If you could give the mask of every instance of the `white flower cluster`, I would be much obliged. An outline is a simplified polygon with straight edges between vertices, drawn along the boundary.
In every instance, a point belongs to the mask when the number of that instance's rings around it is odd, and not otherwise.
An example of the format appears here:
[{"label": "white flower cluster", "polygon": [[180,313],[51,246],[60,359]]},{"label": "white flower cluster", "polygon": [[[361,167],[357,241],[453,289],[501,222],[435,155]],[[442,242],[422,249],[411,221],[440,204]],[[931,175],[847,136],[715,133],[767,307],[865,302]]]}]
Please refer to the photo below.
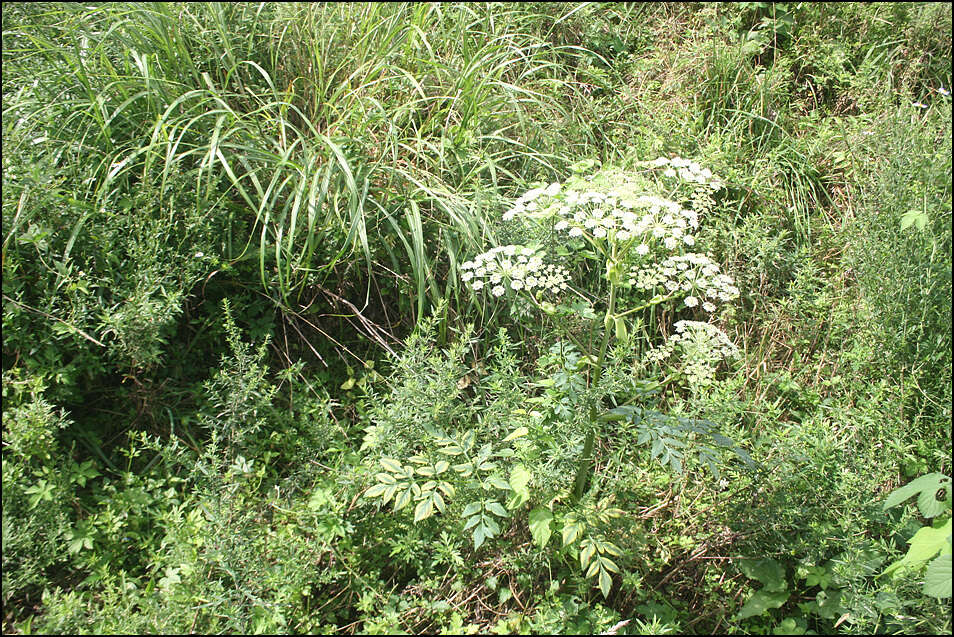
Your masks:
[{"label": "white flower cluster", "polygon": [[528,191],[518,198],[512,208],[503,214],[502,219],[505,221],[510,221],[517,215],[526,212],[535,212],[538,208],[537,199],[542,196],[552,197],[560,192],[561,185],[555,181],[545,188],[541,187],[532,189]]},{"label": "white flower cluster", "polygon": [[647,254],[653,244],[659,242],[671,251],[682,245],[693,246],[696,238],[690,233],[699,226],[698,214],[692,210],[682,208],[678,203],[653,196],[643,196],[628,198],[592,191],[583,192],[569,191],[557,212],[562,218],[553,226],[556,231],[567,231],[570,237],[590,236],[596,239],[608,238],[621,242],[639,239],[636,252],[641,255]]},{"label": "white flower cluster", "polygon": [[665,168],[663,175],[667,177],[677,177],[684,181],[701,185],[708,185],[713,191],[717,191],[723,187],[723,182],[713,174],[708,168],[704,168],[696,162],[678,157],[670,159],[664,157],[660,157],[644,164],[654,168]]},{"label": "white flower cluster", "polygon": [[704,310],[711,313],[716,310],[715,300],[729,301],[739,297],[739,290],[730,276],[721,273],[718,265],[705,254],[689,253],[683,255],[673,255],[658,264],[652,264],[641,268],[635,267],[630,272],[629,284],[641,290],[652,290],[658,287],[665,287],[667,294],[680,293],[686,294],[683,300],[685,307],[692,308],[701,304]]},{"label": "white flower cluster", "polygon": [[461,279],[475,291],[487,288],[496,297],[503,295],[508,287],[514,291],[525,290],[529,292],[541,290],[556,294],[566,289],[569,274],[565,267],[545,263],[540,253],[533,248],[519,245],[507,245],[490,250],[461,265],[462,272]]},{"label": "white flower cluster", "polygon": [[682,355],[682,364],[680,369],[691,385],[707,386],[714,379],[716,367],[721,360],[739,356],[739,351],[724,332],[710,323],[694,321],[680,321],[675,324],[676,333],[669,337],[666,343],[647,352],[644,358],[644,362],[661,362],[671,357],[677,347]]}]

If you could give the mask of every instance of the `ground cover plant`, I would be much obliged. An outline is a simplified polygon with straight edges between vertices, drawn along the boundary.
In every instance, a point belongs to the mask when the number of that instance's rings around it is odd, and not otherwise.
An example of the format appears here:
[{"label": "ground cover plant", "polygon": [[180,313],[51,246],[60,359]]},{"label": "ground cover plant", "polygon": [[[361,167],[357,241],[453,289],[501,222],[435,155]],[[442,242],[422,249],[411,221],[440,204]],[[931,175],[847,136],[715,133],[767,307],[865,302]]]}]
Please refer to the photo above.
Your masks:
[{"label": "ground cover plant", "polygon": [[349,3],[6,3],[2,10],[3,633],[611,633],[883,634],[951,631],[952,205],[951,6],[943,3]]}]

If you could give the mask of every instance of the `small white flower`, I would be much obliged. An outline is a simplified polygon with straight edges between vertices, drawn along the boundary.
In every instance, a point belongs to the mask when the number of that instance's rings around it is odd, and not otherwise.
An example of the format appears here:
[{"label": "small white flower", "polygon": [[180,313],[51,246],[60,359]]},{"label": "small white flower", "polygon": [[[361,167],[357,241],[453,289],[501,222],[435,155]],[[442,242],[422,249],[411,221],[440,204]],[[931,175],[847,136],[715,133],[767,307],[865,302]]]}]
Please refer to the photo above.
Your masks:
[{"label": "small white flower", "polygon": [[471,280],[474,275],[470,272],[466,272],[461,275],[461,277],[462,281],[466,282]]},{"label": "small white flower", "polygon": [[635,250],[637,254],[641,256],[645,256],[649,251],[649,246],[645,244],[641,244],[637,246]]},{"label": "small white flower", "polygon": [[570,229],[569,234],[570,237],[579,237],[583,235],[584,233],[582,229],[578,227],[574,227]]},{"label": "small white flower", "polygon": [[494,287],[493,287],[491,291],[493,295],[498,297],[502,295],[503,294],[505,290],[503,286],[498,285]]},{"label": "small white flower", "polygon": [[204,253],[200,251],[199,251],[195,253],[195,258],[200,258],[204,256]]},{"label": "small white flower", "polygon": [[523,288],[524,286],[522,281],[518,279],[513,279],[510,284],[510,287],[515,290],[519,290]]},{"label": "small white flower", "polygon": [[664,239],[664,243],[667,249],[672,250],[676,248],[677,242],[675,238],[670,236]]},{"label": "small white flower", "polygon": [[694,237],[688,234],[683,237],[683,239],[684,243],[689,246],[690,246],[694,245],[695,241]]},{"label": "small white flower", "polygon": [[943,96],[949,96],[951,95],[950,91],[943,87],[940,87],[936,90]]},{"label": "small white flower", "polygon": [[565,220],[562,220],[555,224],[554,229],[558,231],[562,231],[567,229],[569,227],[569,223]]},{"label": "small white flower", "polygon": [[684,300],[685,305],[690,308],[697,306],[699,302],[697,298],[693,296],[687,296]]},{"label": "small white flower", "polygon": [[675,177],[677,173],[676,172],[673,168],[668,168],[662,173],[667,177]]},{"label": "small white flower", "polygon": [[479,290],[484,286],[484,282],[480,280],[477,280],[473,282],[472,287],[475,291]]},{"label": "small white flower", "polygon": [[928,105],[922,103],[918,101],[919,102],[914,102],[913,101],[912,106],[919,108],[925,109],[928,108]]},{"label": "small white flower", "polygon": [[471,269],[475,267],[474,263],[471,261],[466,261],[461,265],[461,269],[468,270],[466,269]]},{"label": "small white flower", "polygon": [[716,310],[716,306],[712,303],[707,301],[708,302],[703,303],[703,306],[702,306],[705,311],[710,313],[715,311]]},{"label": "small white flower", "polygon": [[594,231],[594,236],[598,238],[602,238],[606,236],[607,232],[605,228],[601,226],[597,227]]},{"label": "small white flower", "polygon": [[551,197],[555,195],[560,191],[561,185],[556,182],[550,184],[543,193]]}]

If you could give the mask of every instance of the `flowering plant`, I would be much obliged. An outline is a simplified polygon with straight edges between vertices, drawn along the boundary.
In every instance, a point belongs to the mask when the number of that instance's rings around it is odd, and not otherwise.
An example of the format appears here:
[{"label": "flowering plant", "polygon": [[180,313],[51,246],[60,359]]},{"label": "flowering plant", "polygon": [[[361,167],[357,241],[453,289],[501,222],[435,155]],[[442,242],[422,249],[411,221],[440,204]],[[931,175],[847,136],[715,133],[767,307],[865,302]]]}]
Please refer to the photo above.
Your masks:
[{"label": "flowering plant", "polygon": [[[720,303],[730,302],[740,295],[732,280],[709,255],[694,251],[702,216],[714,207],[713,194],[725,186],[709,169],[685,158],[662,158],[640,163],[634,172],[605,171],[531,189],[518,198],[503,215],[503,221],[517,225],[541,244],[560,245],[564,258],[573,259],[576,254],[601,262],[604,296],[602,334],[598,349],[586,348],[579,334],[565,325],[563,332],[593,363],[587,386],[599,384],[611,339],[630,344],[630,316],[648,312],[648,321],[637,315],[638,325],[654,327],[656,306],[670,304],[674,310],[714,315]],[[551,316],[569,313],[561,294],[587,296],[586,286],[573,285],[568,268],[551,263],[540,244],[499,246],[463,264],[462,280],[477,294],[520,295]],[[684,362],[673,364],[691,385],[703,386],[711,382],[718,362],[735,354],[734,346],[720,330],[709,323],[687,320],[676,323],[676,333],[660,346],[649,348],[641,362],[660,363],[673,359],[678,351]],[[594,444],[599,434],[599,405],[593,401],[583,449],[575,481],[575,498],[582,498],[592,467]],[[643,334],[650,345],[657,335],[651,328]]]}]

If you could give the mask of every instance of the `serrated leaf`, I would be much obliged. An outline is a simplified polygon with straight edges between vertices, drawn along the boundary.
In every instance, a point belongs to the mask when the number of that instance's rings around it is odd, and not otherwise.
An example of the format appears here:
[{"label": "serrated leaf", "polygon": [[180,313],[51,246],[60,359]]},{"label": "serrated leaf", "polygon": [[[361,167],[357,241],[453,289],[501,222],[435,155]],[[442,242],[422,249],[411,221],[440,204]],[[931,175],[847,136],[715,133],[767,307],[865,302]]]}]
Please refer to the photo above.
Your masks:
[{"label": "serrated leaf", "polygon": [[951,544],[947,538],[952,534],[952,520],[948,519],[945,524],[936,528],[931,526],[921,527],[909,541],[910,545],[908,552],[903,558],[887,567],[881,575],[888,575],[907,568],[916,569],[940,552],[942,555],[951,553]]},{"label": "serrated leaf", "polygon": [[596,552],[596,547],[594,543],[590,541],[585,540],[582,544],[579,557],[581,565],[581,568],[586,569]]},{"label": "serrated leaf", "polygon": [[497,489],[507,491],[511,490],[509,483],[498,476],[488,476],[488,482]]},{"label": "serrated leaf", "polygon": [[379,461],[382,466],[387,470],[393,472],[398,473],[402,472],[402,468],[400,462],[394,459],[390,458],[381,458]]},{"label": "serrated leaf", "polygon": [[[945,500],[938,500],[936,496],[938,490],[944,487],[940,486],[936,489],[925,489],[918,495],[917,504],[922,516],[929,519],[938,516],[946,511],[950,510],[950,504]],[[950,487],[950,483],[948,483],[948,490]]]},{"label": "serrated leaf", "polygon": [[453,497],[456,493],[454,486],[449,483],[445,482],[438,483],[438,488],[448,497]]},{"label": "serrated leaf", "polygon": [[399,493],[395,499],[394,510],[399,511],[411,502],[412,496],[412,489],[405,489]]},{"label": "serrated leaf", "polygon": [[383,484],[376,484],[367,490],[364,495],[365,498],[374,498],[382,496],[389,488],[389,485]]},{"label": "serrated leaf", "polygon": [[508,442],[517,438],[527,435],[529,431],[527,427],[521,426],[516,429],[503,439],[503,442]]},{"label": "serrated leaf", "polygon": [[757,580],[763,584],[767,592],[779,592],[784,590],[788,587],[785,578],[785,567],[774,559],[766,558],[754,560],[744,560],[740,561],[739,566],[740,570],[749,578]]},{"label": "serrated leaf", "polygon": [[581,532],[581,525],[574,523],[567,523],[563,525],[562,536],[563,546],[566,547],[575,541],[579,536]]},{"label": "serrated leaf", "polygon": [[439,512],[444,513],[446,505],[439,491],[434,491],[431,498]]},{"label": "serrated leaf", "polygon": [[951,486],[951,479],[940,473],[931,473],[920,477],[903,486],[896,489],[889,494],[884,503],[883,510],[887,510],[897,505],[915,495],[926,491],[931,493],[932,495],[942,488],[946,488],[949,498]]},{"label": "serrated leaf", "polygon": [[475,550],[479,549],[484,542],[486,538],[485,527],[482,525],[478,525],[473,532],[474,548]]},{"label": "serrated leaf", "polygon": [[599,577],[599,583],[600,589],[605,599],[607,600],[612,587],[612,579],[608,572],[601,569]]},{"label": "serrated leaf", "polygon": [[952,556],[949,551],[946,555],[941,555],[929,563],[925,573],[925,580],[922,593],[939,599],[943,599],[952,597]]},{"label": "serrated leaf", "polygon": [[588,578],[594,577],[600,570],[600,566],[599,561],[593,561],[589,563],[589,568],[586,570],[585,577]]},{"label": "serrated leaf", "polygon": [[745,603],[737,616],[737,620],[742,620],[747,618],[761,615],[765,613],[769,610],[781,607],[788,599],[791,594],[786,591],[773,592],[762,589],[753,593]]},{"label": "serrated leaf", "polygon": [[512,469],[509,481],[510,487],[517,493],[529,495],[528,486],[532,478],[532,475],[523,464],[518,464]]},{"label": "serrated leaf", "polygon": [[506,510],[499,502],[494,501],[486,504],[486,510],[500,517],[507,517],[508,514]]},{"label": "serrated leaf", "polygon": [[433,503],[431,499],[427,498],[418,503],[419,504],[415,507],[414,520],[414,524],[431,516],[433,512]]},{"label": "serrated leaf", "polygon": [[614,561],[607,557],[600,556],[599,560],[601,567],[607,571],[617,573],[619,572],[619,568]]},{"label": "serrated leaf", "polygon": [[552,512],[547,509],[542,507],[538,507],[530,512],[529,517],[529,525],[531,534],[535,544],[541,549],[546,546],[551,536],[551,523],[553,519]]},{"label": "serrated leaf", "polygon": [[605,553],[619,557],[622,557],[622,553],[621,549],[614,544],[610,542],[604,542],[603,547]]},{"label": "serrated leaf", "polygon": [[385,484],[395,484],[396,480],[394,476],[388,473],[380,472],[375,475],[375,476],[378,481]]}]

